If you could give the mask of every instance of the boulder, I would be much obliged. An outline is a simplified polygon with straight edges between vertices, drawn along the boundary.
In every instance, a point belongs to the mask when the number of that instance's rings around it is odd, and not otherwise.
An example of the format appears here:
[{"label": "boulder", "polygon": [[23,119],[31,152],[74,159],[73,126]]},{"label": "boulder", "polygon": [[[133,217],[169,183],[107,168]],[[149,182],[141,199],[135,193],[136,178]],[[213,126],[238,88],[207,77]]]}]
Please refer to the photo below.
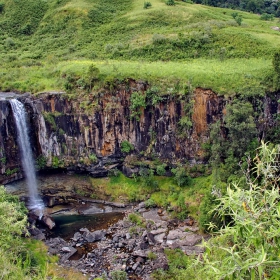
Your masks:
[{"label": "boulder", "polygon": [[91,232],[87,232],[85,231],[82,236],[86,241],[90,243],[101,240],[104,236],[105,237],[106,232],[102,230],[96,230],[98,231]]},{"label": "boulder", "polygon": [[75,243],[76,242],[82,237],[82,234],[78,232],[76,232],[73,237],[72,239]]},{"label": "boulder", "polygon": [[46,225],[49,229],[53,229],[55,227],[55,223],[50,216],[46,215],[44,215],[41,220],[45,226]]},{"label": "boulder", "polygon": [[158,234],[154,236],[154,238],[157,244],[158,243],[163,243],[165,237],[165,233],[160,233],[162,234]]},{"label": "boulder", "polygon": [[190,233],[186,235],[184,239],[180,241],[180,244],[184,246],[193,246],[197,244],[202,241],[202,236],[198,235],[199,234]]}]

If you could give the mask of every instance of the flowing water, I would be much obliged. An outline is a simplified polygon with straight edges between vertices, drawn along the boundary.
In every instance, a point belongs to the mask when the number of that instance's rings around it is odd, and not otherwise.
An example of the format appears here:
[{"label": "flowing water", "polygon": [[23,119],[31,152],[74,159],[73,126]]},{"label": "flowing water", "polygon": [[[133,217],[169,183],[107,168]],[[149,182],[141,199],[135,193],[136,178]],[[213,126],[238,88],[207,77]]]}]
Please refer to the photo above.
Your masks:
[{"label": "flowing water", "polygon": [[22,166],[25,174],[29,193],[29,203],[28,208],[33,209],[39,211],[40,218],[43,214],[44,205],[42,200],[38,194],[38,188],[36,180],[36,176],[30,143],[28,135],[28,131],[26,119],[26,114],[25,109],[22,103],[15,99],[11,99],[10,102],[12,109],[16,125],[17,131],[17,138],[20,149]]}]

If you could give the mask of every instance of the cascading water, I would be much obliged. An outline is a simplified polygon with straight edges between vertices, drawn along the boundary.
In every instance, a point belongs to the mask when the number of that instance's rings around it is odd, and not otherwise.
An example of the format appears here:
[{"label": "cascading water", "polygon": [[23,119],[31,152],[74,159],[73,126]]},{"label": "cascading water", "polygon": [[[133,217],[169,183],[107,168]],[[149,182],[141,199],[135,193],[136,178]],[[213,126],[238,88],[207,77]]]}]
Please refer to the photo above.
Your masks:
[{"label": "cascading water", "polygon": [[15,120],[17,131],[17,138],[20,149],[22,166],[25,174],[28,188],[30,201],[29,202],[28,208],[39,211],[38,216],[39,214],[40,219],[43,215],[44,204],[42,200],[38,194],[38,189],[34,165],[28,133],[26,118],[26,113],[24,107],[22,103],[15,99],[11,99],[10,102]]}]

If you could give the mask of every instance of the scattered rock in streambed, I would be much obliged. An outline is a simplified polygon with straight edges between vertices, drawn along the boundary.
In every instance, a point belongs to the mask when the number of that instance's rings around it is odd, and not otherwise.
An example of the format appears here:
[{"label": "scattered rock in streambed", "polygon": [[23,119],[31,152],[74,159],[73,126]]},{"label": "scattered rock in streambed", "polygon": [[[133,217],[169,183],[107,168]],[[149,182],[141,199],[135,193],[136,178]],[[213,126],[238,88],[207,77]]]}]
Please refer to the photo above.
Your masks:
[{"label": "scattered rock in streambed", "polygon": [[[47,240],[46,243],[49,247],[49,253],[60,255],[60,264],[67,267],[73,267],[86,274],[89,274],[93,279],[104,274],[110,279],[111,272],[117,270],[121,270],[127,273],[128,276],[136,276],[144,280],[149,280],[152,272],[157,269],[168,269],[168,263],[164,251],[165,248],[179,248],[188,255],[198,255],[204,252],[204,248],[200,245],[203,237],[196,233],[198,228],[193,219],[187,219],[182,222],[175,219],[170,220],[164,211],[157,211],[160,209],[147,209],[144,203],[140,203],[135,209],[145,220],[145,228],[135,225],[126,218],[113,225],[106,230],[99,230],[92,232],[86,228],[82,228],[77,232],[73,236],[69,242],[59,238]],[[77,249],[80,250],[85,250],[78,258],[73,258]],[[95,244],[89,249],[85,251],[87,244]],[[126,213],[127,216],[133,209]]]}]

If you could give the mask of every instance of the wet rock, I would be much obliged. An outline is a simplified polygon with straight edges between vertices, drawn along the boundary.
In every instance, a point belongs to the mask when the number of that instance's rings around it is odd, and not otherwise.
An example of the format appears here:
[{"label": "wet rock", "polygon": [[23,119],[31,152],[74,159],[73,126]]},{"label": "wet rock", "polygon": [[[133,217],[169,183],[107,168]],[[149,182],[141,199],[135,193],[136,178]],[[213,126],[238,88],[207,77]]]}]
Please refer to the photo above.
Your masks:
[{"label": "wet rock", "polygon": [[35,227],[32,228],[31,229],[30,227],[29,232],[34,239],[42,241],[46,239],[46,237],[44,233],[39,229]]},{"label": "wet rock", "polygon": [[49,229],[53,229],[55,227],[55,223],[50,216],[46,215],[44,215],[41,220],[42,220],[42,221]]}]

